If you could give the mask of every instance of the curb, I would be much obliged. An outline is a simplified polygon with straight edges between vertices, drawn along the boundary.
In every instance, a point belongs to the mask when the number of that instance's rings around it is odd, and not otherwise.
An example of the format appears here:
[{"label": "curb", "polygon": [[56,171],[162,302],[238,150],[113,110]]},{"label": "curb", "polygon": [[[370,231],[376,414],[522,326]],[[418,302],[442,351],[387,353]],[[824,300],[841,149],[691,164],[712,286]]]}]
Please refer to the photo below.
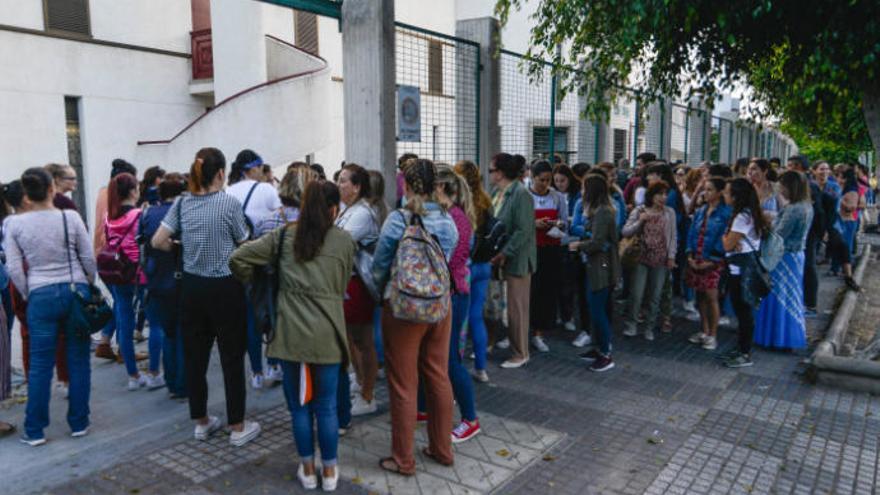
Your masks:
[{"label": "curb", "polygon": [[[810,359],[812,374],[816,382],[854,390],[880,394],[880,362],[837,356],[836,354],[842,344],[858,299],[859,293],[847,291],[823,341],[819,344]],[[871,244],[866,244],[852,277],[861,285],[872,250]]]}]

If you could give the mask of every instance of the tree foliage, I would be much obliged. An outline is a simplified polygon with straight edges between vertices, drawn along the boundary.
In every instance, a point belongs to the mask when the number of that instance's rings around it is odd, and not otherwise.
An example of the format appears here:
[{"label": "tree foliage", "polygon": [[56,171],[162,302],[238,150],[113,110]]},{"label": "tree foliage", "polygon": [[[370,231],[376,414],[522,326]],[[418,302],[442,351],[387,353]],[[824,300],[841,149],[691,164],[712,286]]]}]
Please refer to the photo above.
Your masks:
[{"label": "tree foliage", "polygon": [[[563,90],[583,93],[587,100],[587,113],[594,117],[608,116],[608,98],[621,94],[623,84],[638,89],[643,104],[665,95],[696,97],[710,105],[723,92],[728,91],[738,83],[751,85],[759,105],[749,109],[758,116],[777,115],[807,133],[848,146],[867,145],[869,129],[876,145],[880,146],[880,109],[875,120],[864,104],[880,101],[880,4],[877,0],[777,0],[720,2],[711,0],[529,0],[536,5],[528,57],[553,61],[556,67],[573,66],[579,71],[558,71]],[[525,0],[496,0],[496,12],[504,24],[512,10],[521,8]],[[541,68],[533,62],[528,69],[535,76]],[[557,49],[566,45],[565,54]]]}]

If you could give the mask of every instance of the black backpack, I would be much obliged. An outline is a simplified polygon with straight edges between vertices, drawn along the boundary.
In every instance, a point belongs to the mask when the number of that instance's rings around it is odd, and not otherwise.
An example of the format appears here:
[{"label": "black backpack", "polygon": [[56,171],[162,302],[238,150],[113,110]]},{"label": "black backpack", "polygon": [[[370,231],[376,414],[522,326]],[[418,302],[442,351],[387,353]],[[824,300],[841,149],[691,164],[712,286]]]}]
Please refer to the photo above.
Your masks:
[{"label": "black backpack", "polygon": [[509,239],[509,235],[506,231],[505,225],[492,215],[489,210],[486,210],[480,227],[475,234],[475,241],[471,253],[471,258],[474,263],[484,263],[489,261],[502,251]]},{"label": "black backpack", "polygon": [[287,226],[278,229],[277,250],[272,264],[257,268],[254,273],[252,281],[248,288],[251,303],[253,307],[255,327],[263,336],[264,342],[268,344],[274,339],[275,334],[277,303],[280,281],[280,263]]}]

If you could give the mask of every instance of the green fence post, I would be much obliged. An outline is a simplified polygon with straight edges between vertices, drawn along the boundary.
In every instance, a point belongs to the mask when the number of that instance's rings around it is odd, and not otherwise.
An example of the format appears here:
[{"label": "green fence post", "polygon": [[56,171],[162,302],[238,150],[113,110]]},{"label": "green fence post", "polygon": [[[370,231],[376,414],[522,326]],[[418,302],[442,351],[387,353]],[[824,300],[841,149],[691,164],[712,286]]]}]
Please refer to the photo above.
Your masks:
[{"label": "green fence post", "polygon": [[[702,138],[701,142],[702,152],[702,156],[700,161],[704,161],[707,159],[706,138],[706,120],[707,112],[702,110],[701,134]],[[711,125],[710,127],[709,127],[711,132]]]},{"label": "green fence post", "polygon": [[550,127],[548,160],[551,164],[551,167],[554,163],[555,143],[555,122],[556,100],[557,87],[558,83],[556,74],[554,73],[551,80],[550,116]]},{"label": "green fence post", "polygon": [[659,137],[660,135],[659,153],[657,156],[661,158],[665,158],[665,109],[666,107],[665,102],[665,98],[660,97],[660,128]]},{"label": "green fence post", "polygon": [[595,132],[594,137],[594,164],[599,163],[600,157],[600,123],[597,121],[594,125],[594,130]]},{"label": "green fence post", "polygon": [[734,133],[734,127],[732,121],[729,125],[729,133],[728,156],[728,165],[730,165],[733,161],[734,141],[733,143]]},{"label": "green fence post", "polygon": [[639,125],[641,106],[639,100],[640,99],[636,99],[635,108],[635,120],[633,136],[633,152],[632,159],[630,163],[634,164],[636,160],[636,156],[638,155],[638,147]]},{"label": "green fence post", "polygon": [[685,123],[684,152],[684,164],[688,163],[689,134],[690,112],[690,103],[686,106]]}]

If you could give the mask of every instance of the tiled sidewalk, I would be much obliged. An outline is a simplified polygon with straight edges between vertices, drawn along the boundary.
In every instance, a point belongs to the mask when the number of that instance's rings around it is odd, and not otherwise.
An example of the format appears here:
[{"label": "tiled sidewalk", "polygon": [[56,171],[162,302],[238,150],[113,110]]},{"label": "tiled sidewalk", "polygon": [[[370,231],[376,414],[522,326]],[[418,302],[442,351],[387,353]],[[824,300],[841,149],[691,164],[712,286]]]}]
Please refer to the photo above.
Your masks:
[{"label": "tiled sidewalk", "polygon": [[[455,468],[442,468],[418,456],[419,474],[409,480],[377,470],[377,458],[389,454],[388,419],[384,413],[359,422],[340,445],[341,493],[551,493],[578,494],[805,493],[878,493],[877,453],[880,436],[880,398],[809,385],[802,378],[804,354],[756,351],[754,367],[731,371],[720,366],[717,355],[733,346],[734,330],[722,330],[718,352],[706,352],[686,342],[695,325],[680,319],[673,334],[660,334],[655,342],[615,337],[615,370],[601,374],[589,373],[568,342],[575,334],[561,333],[550,339],[551,352],[534,356],[524,369],[504,371],[490,364],[491,384],[477,386],[477,403],[485,433],[458,447]],[[120,457],[120,463],[50,489],[49,493],[267,494],[301,492],[294,475],[296,460],[286,413],[278,395],[277,404],[254,414],[264,425],[264,435],[252,445],[233,451],[222,434],[206,443],[178,439]],[[823,277],[821,301],[830,306],[836,290],[834,281]],[[814,335],[826,324],[828,316],[809,322]],[[0,449],[24,448],[3,442]],[[496,354],[493,365],[505,356]]]}]

